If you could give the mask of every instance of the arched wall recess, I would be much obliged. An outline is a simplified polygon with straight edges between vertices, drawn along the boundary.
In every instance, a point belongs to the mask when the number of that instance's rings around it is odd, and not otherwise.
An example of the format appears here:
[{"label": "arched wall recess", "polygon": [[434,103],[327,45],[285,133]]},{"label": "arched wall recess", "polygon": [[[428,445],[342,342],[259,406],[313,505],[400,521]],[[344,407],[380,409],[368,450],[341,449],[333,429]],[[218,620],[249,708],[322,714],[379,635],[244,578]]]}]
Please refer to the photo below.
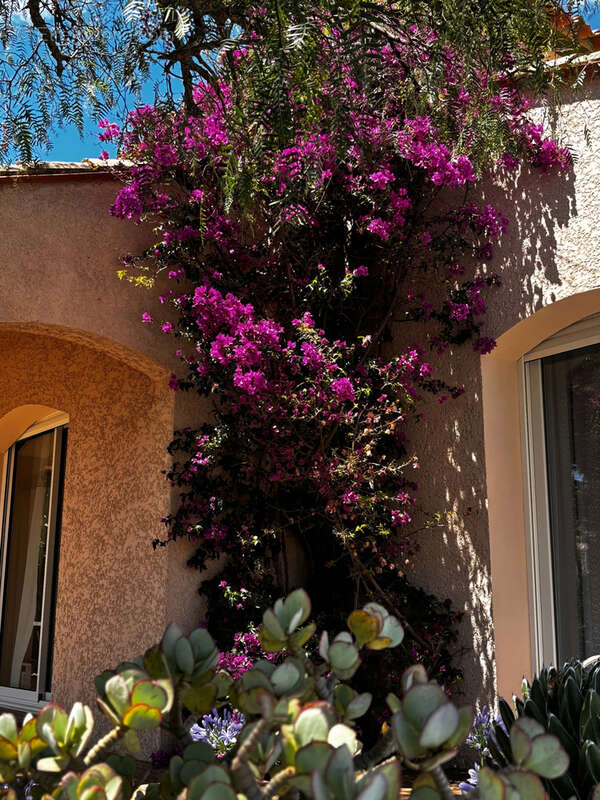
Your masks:
[{"label": "arched wall recess", "polygon": [[48,406],[31,404],[21,406],[13,409],[0,418],[0,455],[5,453],[14,442],[32,426],[40,423],[49,422],[53,424],[66,424],[68,420],[68,414]]}]

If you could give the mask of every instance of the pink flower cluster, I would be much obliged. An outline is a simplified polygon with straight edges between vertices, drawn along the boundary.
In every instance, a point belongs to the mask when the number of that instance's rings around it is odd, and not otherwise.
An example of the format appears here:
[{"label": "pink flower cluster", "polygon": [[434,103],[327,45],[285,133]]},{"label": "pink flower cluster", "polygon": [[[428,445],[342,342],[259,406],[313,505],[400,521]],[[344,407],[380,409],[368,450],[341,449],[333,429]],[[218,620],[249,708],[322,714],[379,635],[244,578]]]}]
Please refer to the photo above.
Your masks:
[{"label": "pink flower cluster", "polygon": [[[444,83],[434,101],[410,105],[411,74],[427,74],[436,33],[427,29],[405,31],[398,16],[394,48],[387,36],[372,48],[363,70],[357,69],[334,30],[319,55],[318,87],[286,83],[286,127],[275,121],[277,109],[266,109],[256,155],[239,120],[252,119],[259,100],[252,77],[253,44],[236,54],[234,76],[224,63],[220,87],[199,83],[194,92],[195,114],[143,107],[130,114],[122,154],[135,162],[111,209],[115,217],[156,222],[157,240],[145,257],[171,284],[161,297],[170,318],[156,321],[164,333],[176,337],[183,374],[170,380],[173,388],[194,391],[212,403],[212,417],[197,431],[180,431],[170,449],[174,463],[167,476],[181,497],[176,510],[166,517],[167,539],[189,536],[199,547],[192,561],[199,567],[224,553],[234,555],[241,572],[240,585],[270,588],[273,559],[285,560],[286,536],[293,534],[317,548],[326,534],[344,556],[346,574],[360,563],[386,576],[403,575],[414,548],[408,544],[418,489],[414,472],[419,463],[408,436],[423,412],[424,398],[436,393],[441,403],[463,391],[436,378],[434,360],[454,344],[470,343],[477,353],[488,353],[496,344],[484,331],[487,291],[498,283],[488,264],[507,230],[508,220],[497,207],[476,205],[464,196],[491,168],[507,170],[524,161],[545,170],[568,167],[568,154],[527,118],[527,105],[514,90],[491,91],[499,77],[464,70],[459,53],[443,49]],[[426,322],[432,349],[394,344],[397,321]],[[239,634],[233,652],[221,654],[223,666],[239,675],[252,662],[252,634]],[[493,153],[478,148],[485,134],[481,121],[494,126],[499,143]],[[102,120],[102,141],[110,141],[121,133]],[[245,612],[251,604],[245,595],[235,603]]]}]

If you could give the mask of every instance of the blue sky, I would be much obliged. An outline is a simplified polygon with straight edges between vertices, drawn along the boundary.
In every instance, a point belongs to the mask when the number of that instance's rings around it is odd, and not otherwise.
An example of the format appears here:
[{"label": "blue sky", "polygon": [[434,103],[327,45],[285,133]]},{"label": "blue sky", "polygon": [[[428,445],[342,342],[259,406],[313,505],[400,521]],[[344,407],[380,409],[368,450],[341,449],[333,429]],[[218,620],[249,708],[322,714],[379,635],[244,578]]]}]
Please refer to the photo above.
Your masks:
[{"label": "blue sky", "polygon": [[600,11],[597,11],[586,15],[588,22],[593,29],[597,29],[600,28]]},{"label": "blue sky", "polygon": [[[57,130],[54,136],[54,145],[48,152],[40,155],[42,159],[62,161],[79,161],[83,158],[98,157],[102,149],[102,145],[98,142],[96,120],[90,119],[86,123],[83,138],[80,137],[76,129],[72,126]],[[600,10],[586,15],[587,21],[593,29],[600,28]],[[114,155],[114,148],[110,148],[110,156]]]}]

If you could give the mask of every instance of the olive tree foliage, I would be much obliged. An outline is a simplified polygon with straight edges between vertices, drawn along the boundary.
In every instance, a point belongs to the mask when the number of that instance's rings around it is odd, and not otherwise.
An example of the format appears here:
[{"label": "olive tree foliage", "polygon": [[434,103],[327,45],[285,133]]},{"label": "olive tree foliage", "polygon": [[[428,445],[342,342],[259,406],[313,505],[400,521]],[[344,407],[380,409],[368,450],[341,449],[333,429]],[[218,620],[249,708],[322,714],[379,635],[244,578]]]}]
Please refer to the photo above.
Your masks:
[{"label": "olive tree foliage", "polygon": [[[264,86],[266,107],[273,104],[290,56],[305,58],[308,89],[314,60],[310,60],[323,30],[313,22],[330,14],[333,27],[342,28],[345,16],[360,13],[364,23],[364,37],[355,57],[361,59],[372,32],[385,30],[390,15],[400,16],[407,24],[436,30],[436,50],[449,45],[458,48],[472,68],[493,71],[504,53],[521,53],[510,69],[528,75],[539,91],[554,86],[562,76],[543,69],[547,51],[576,53],[576,36],[557,21],[553,0],[397,0],[394,4],[375,0],[274,0],[265,4],[271,11],[260,21],[254,12],[255,4],[247,0],[104,0],[0,0],[0,159],[30,161],[48,147],[59,126],[71,122],[81,133],[86,119],[113,114],[120,119],[139,97],[142,85],[154,84],[156,100],[171,105],[182,97],[188,107],[192,106],[192,87],[200,80],[216,81],[224,59],[232,59],[234,48],[253,46],[257,26],[265,26],[258,37],[263,44],[262,57],[257,60],[257,80]],[[575,16],[595,5],[587,0],[569,0],[566,9]],[[427,91],[426,77],[414,75],[415,89]],[[264,51],[265,33],[272,48]]]}]

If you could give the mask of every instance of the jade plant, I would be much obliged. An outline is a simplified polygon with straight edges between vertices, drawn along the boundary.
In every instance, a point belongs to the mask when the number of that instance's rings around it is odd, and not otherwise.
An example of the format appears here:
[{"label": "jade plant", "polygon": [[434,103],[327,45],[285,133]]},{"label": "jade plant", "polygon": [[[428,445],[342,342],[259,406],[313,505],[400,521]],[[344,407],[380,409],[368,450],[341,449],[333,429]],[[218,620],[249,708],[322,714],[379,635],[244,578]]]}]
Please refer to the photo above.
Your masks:
[{"label": "jade plant", "polygon": [[[473,718],[469,707],[458,708],[418,664],[406,670],[398,694],[387,697],[391,716],[374,745],[364,749],[357,735],[356,722],[371,706],[372,694],[353,690],[350,681],[360,665],[363,651],[398,647],[405,636],[402,624],[374,601],[349,615],[348,629],[332,637],[323,631],[318,644],[318,656],[310,658],[306,646],[317,630],[310,618],[311,606],[307,593],[299,588],[264,612],[260,638],[265,653],[279,653],[276,662],[262,658],[235,680],[218,667],[219,653],[209,633],[199,628],[186,637],[176,625],[170,625],[159,645],[97,677],[98,707],[111,724],[111,730],[91,745],[94,719],[89,707],[77,702],[68,713],[56,704],[49,704],[36,716],[27,716],[20,726],[8,712],[0,717],[0,796],[7,800],[31,797],[46,800],[143,800],[265,800],[278,796],[316,800],[396,800],[402,783],[403,767],[417,773],[411,796],[415,800],[444,800],[453,796],[442,765],[453,758],[471,730]],[[511,756],[498,772],[482,768],[478,796],[484,800],[543,800],[547,795],[540,779],[560,777],[570,762],[560,742],[533,720],[525,717],[511,726]],[[232,750],[219,753],[205,741],[194,741],[193,731],[198,719],[213,709],[233,708],[244,723]],[[136,779],[143,754],[139,733],[161,729],[171,740],[173,754],[163,770],[154,770],[151,781]]]}]

